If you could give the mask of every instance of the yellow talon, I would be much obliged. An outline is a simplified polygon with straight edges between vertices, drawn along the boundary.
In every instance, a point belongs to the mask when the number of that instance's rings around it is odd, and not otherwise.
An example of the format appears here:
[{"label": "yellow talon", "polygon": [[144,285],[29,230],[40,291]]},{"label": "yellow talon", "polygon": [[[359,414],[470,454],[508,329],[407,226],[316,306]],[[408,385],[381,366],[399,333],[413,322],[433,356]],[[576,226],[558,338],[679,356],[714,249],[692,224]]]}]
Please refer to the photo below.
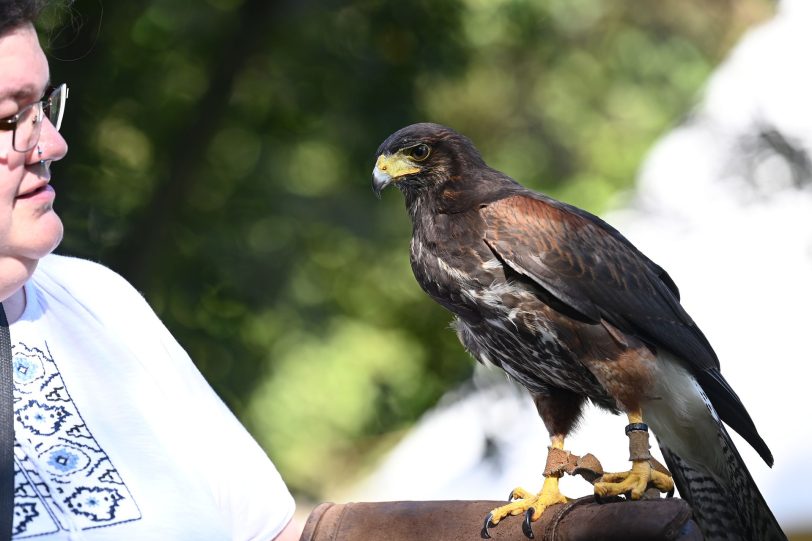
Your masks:
[{"label": "yellow talon", "polygon": [[[551,439],[551,446],[548,452],[544,484],[539,494],[534,494],[522,488],[515,488],[509,495],[509,503],[492,510],[485,519],[481,534],[483,538],[490,539],[489,528],[497,525],[500,521],[509,516],[525,515],[522,530],[529,539],[534,538],[531,523],[539,520],[546,508],[552,505],[566,503],[570,500],[559,492],[559,479],[564,473],[564,464],[554,464],[555,460],[551,454],[553,450],[563,451],[564,439],[562,435],[554,435]],[[562,453],[569,459],[569,453]]]},{"label": "yellow talon", "polygon": [[[662,492],[672,493],[674,489],[674,484],[671,476],[652,467],[652,459],[648,451],[649,447],[647,428],[643,425],[645,433],[637,432],[637,426],[631,432],[627,429],[630,439],[630,452],[632,459],[632,467],[630,471],[615,473],[607,473],[602,476],[601,481],[594,484],[594,492],[596,496],[603,497],[616,496],[629,493],[632,500],[639,500],[650,485]],[[642,424],[642,414],[638,411],[628,412],[629,424]],[[636,434],[633,442],[631,434]]]},{"label": "yellow talon", "polygon": [[559,490],[557,477],[547,477],[544,482],[542,489],[538,494],[534,494],[522,488],[517,488],[512,491],[510,496],[511,502],[492,511],[490,515],[490,520],[492,525],[496,525],[503,519],[508,516],[514,516],[522,514],[532,508],[534,511],[531,517],[531,521],[537,521],[541,516],[544,510],[551,505],[562,503],[566,503],[569,501]]},{"label": "yellow talon", "polygon": [[595,494],[602,497],[615,496],[631,492],[631,499],[636,500],[640,499],[651,481],[655,479],[655,474],[664,477],[664,475],[653,471],[648,461],[633,461],[633,465],[631,470],[627,472],[609,473],[604,474],[601,482],[595,483],[594,488]]}]

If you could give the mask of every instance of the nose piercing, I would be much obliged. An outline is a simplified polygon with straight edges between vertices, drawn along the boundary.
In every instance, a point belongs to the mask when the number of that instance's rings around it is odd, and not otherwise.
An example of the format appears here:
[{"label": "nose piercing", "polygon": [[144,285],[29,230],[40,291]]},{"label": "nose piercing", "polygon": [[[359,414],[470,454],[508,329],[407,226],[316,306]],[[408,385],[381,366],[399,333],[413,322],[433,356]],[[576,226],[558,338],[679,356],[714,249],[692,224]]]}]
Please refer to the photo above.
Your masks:
[{"label": "nose piercing", "polygon": [[47,166],[47,164],[46,160],[41,159],[42,156],[44,152],[41,147],[42,146],[37,145],[37,152],[38,156],[40,159],[40,164],[43,166]]}]

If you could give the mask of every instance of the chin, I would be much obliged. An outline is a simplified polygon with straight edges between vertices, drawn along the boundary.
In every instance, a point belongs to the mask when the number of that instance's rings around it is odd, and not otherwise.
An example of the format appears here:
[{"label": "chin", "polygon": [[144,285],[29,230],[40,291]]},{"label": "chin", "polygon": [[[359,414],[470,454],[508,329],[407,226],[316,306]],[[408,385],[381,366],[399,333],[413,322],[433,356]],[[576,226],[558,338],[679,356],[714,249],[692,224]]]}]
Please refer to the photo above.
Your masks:
[{"label": "chin", "polygon": [[35,260],[41,259],[55,250],[62,240],[64,232],[64,227],[59,217],[52,211],[40,218],[33,235],[29,240],[26,252],[26,257]]}]

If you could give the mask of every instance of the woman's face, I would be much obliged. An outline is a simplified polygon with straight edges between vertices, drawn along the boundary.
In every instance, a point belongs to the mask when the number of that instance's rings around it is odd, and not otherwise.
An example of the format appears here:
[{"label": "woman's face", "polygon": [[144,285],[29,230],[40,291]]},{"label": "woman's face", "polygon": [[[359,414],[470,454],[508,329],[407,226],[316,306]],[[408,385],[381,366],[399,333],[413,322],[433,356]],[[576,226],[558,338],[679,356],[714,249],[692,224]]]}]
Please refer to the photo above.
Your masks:
[{"label": "woman's face", "polygon": [[[49,162],[63,158],[67,151],[67,144],[46,117],[43,122],[38,146],[24,153],[12,149],[12,131],[0,131],[0,265],[11,259],[21,262],[33,270],[37,260],[51,252],[61,241],[63,230],[61,221],[53,209],[55,193],[49,184],[50,178]],[[27,24],[0,34],[0,119],[13,116],[26,106],[41,100],[49,82],[48,64],[32,25]]]}]

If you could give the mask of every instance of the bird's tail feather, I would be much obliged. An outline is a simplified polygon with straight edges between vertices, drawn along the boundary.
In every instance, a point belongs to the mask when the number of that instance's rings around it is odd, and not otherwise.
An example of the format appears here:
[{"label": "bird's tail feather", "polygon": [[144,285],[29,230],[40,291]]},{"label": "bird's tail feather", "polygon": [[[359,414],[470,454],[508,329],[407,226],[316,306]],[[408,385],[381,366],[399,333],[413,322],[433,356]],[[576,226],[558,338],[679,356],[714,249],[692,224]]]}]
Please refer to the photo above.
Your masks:
[{"label": "bird's tail feather", "polygon": [[758,489],[738,451],[723,425],[719,424],[717,433],[722,459],[711,467],[706,463],[692,463],[689,457],[680,457],[661,442],[661,450],[681,496],[691,504],[696,519],[707,541],[786,541],[786,537]]}]

